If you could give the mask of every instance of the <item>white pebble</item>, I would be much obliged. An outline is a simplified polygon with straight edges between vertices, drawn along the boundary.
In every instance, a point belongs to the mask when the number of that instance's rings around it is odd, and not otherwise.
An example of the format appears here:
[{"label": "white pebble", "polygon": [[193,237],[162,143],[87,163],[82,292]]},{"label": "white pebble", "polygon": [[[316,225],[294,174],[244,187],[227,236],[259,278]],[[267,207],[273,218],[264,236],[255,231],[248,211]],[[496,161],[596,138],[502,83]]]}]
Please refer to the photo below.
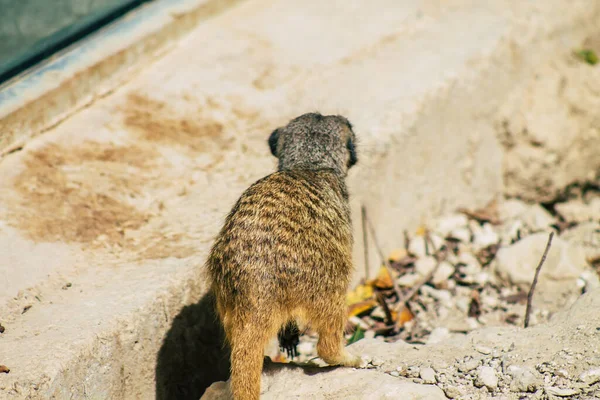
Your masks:
[{"label": "white pebble", "polygon": [[471,237],[471,233],[469,229],[465,227],[460,227],[462,228],[455,229],[451,231],[449,236],[459,240],[463,243],[470,243]]},{"label": "white pebble", "polygon": [[468,372],[473,370],[480,366],[481,364],[480,360],[476,359],[468,359],[458,366],[458,370],[461,372]]},{"label": "white pebble", "polygon": [[435,221],[436,231],[443,236],[448,236],[451,231],[464,227],[468,224],[468,220],[466,216],[462,214],[453,214],[441,217]]},{"label": "white pebble", "polygon": [[488,390],[492,391],[497,388],[498,384],[498,379],[495,370],[492,368],[487,366],[483,366],[478,368],[477,374],[477,378],[475,384],[478,388],[479,387],[485,386]]},{"label": "white pebble", "polygon": [[431,367],[427,367],[422,369],[421,368],[420,374],[419,374],[422,380],[423,378],[424,383],[429,384],[435,384],[436,382],[435,376],[435,372]]},{"label": "white pebble", "polygon": [[420,275],[424,277],[431,273],[434,269],[437,264],[437,262],[435,258],[431,256],[427,256],[419,259],[415,262],[415,271]]},{"label": "white pebble", "polygon": [[432,281],[436,286],[447,281],[454,274],[455,268],[453,265],[446,261],[442,261],[433,276]]},{"label": "white pebble", "polygon": [[418,274],[412,273],[402,275],[397,281],[398,285],[404,287],[413,287],[418,282],[422,279]]},{"label": "white pebble", "polygon": [[412,238],[411,237],[410,243],[408,249],[409,253],[417,257],[425,257],[426,255],[425,238],[422,236],[416,236]]},{"label": "white pebble", "polygon": [[498,235],[493,229],[491,224],[486,223],[481,227],[483,228],[476,233],[474,239],[474,246],[478,248],[484,248],[494,244],[498,243],[499,239]]}]

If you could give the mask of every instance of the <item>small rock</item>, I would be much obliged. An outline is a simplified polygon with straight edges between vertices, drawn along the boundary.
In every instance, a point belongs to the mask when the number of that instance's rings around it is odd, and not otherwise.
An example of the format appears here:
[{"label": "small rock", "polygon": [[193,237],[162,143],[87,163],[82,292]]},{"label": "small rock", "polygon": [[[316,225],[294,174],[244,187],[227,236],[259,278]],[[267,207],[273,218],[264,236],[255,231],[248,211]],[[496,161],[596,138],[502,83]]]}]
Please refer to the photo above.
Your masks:
[{"label": "small rock", "polygon": [[[543,253],[549,236],[545,233],[539,233],[527,237],[512,245],[500,249],[496,256],[497,263],[493,263],[493,268],[500,277],[527,290],[530,286],[542,253]],[[586,262],[583,252],[579,248],[570,245],[562,239],[555,237],[540,274],[540,286],[544,280],[565,281],[575,281],[584,269]]]},{"label": "small rock", "polygon": [[436,227],[435,231],[444,237],[449,236],[451,232],[458,229],[463,228],[468,225],[468,219],[465,215],[461,214],[451,214],[440,218],[435,221],[434,226]]},{"label": "small rock", "polygon": [[459,228],[452,230],[448,236],[459,240],[463,243],[468,244],[471,242],[471,237],[472,235],[470,230],[466,227],[461,227],[463,228]]},{"label": "small rock", "polygon": [[492,349],[488,347],[484,346],[477,346],[476,345],[475,350],[482,354],[487,355],[488,355],[492,353]]},{"label": "small rock", "polygon": [[419,375],[425,384],[434,384],[436,383],[435,372],[431,367],[422,368]]},{"label": "small rock", "polygon": [[446,261],[442,261],[439,266],[437,270],[434,274],[432,280],[433,284],[439,285],[447,281],[454,274],[455,270],[453,265]]},{"label": "small rock", "polygon": [[557,211],[566,221],[583,222],[597,219],[600,214],[600,198],[594,198],[587,204],[580,200],[575,200],[564,203],[558,203],[554,206]]},{"label": "small rock", "polygon": [[397,371],[392,371],[389,373],[391,376],[398,377],[400,376],[400,373]]},{"label": "small rock", "polygon": [[402,275],[397,281],[398,285],[404,287],[413,287],[418,282],[422,279],[420,275],[415,273],[410,273]]},{"label": "small rock", "polygon": [[416,236],[412,238],[411,238],[408,250],[410,254],[420,258],[426,256],[425,236]]},{"label": "small rock", "polygon": [[438,290],[426,285],[420,288],[421,292],[426,295],[437,300],[443,304],[448,304],[452,301],[452,296],[450,292],[446,290]]},{"label": "small rock", "polygon": [[479,359],[472,358],[467,360],[463,361],[463,363],[459,364],[458,369],[461,372],[465,373],[474,370],[481,365],[481,363]]},{"label": "small rock", "polygon": [[583,249],[586,258],[595,258],[600,257],[600,223],[596,222],[586,222],[569,229],[562,233],[560,237],[570,243],[579,246]]},{"label": "small rock", "polygon": [[545,209],[538,204],[535,204],[528,207],[525,212],[520,215],[519,218],[530,230],[532,232],[537,232],[545,230],[555,222],[555,221],[551,214]]},{"label": "small rock", "polygon": [[566,397],[575,395],[579,393],[579,390],[578,390],[571,388],[563,388],[553,387],[549,386],[551,387],[545,387],[545,391],[547,394],[556,396],[561,397]]},{"label": "small rock", "polygon": [[521,220],[508,221],[504,226],[502,226],[500,235],[501,239],[501,243],[505,246],[507,246],[511,244],[519,238],[519,232],[523,232],[524,226]]},{"label": "small rock", "polygon": [[499,239],[498,235],[493,228],[491,224],[485,223],[482,227],[482,229],[475,233],[474,241],[473,242],[474,246],[478,249],[482,249],[494,244],[498,243]]},{"label": "small rock", "polygon": [[407,377],[414,378],[416,378],[420,376],[420,368],[416,366],[409,366],[407,369]]},{"label": "small rock", "polygon": [[437,264],[437,262],[435,258],[431,256],[427,256],[418,259],[415,263],[415,271],[420,275],[424,277],[431,273],[434,269]]},{"label": "small rock", "polygon": [[591,385],[599,381],[600,381],[600,368],[598,369],[592,369],[587,371],[583,373],[579,376],[579,380],[587,384],[587,385]]},{"label": "small rock", "polygon": [[507,199],[498,204],[498,213],[501,220],[510,220],[518,218],[521,215],[526,212],[528,208],[528,204],[520,200],[516,199]]},{"label": "small rock", "polygon": [[456,387],[451,386],[444,389],[444,394],[450,399],[455,399],[459,398],[463,396],[463,391]]},{"label": "small rock", "polygon": [[541,384],[541,380],[539,376],[536,371],[528,367],[523,367],[512,365],[507,368],[507,373],[512,377],[511,390],[513,392],[535,392]]},{"label": "small rock", "polygon": [[460,268],[461,272],[467,275],[473,276],[481,272],[482,268],[481,265],[475,256],[471,253],[463,253],[459,256],[458,260],[460,264],[465,264]]},{"label": "small rock", "polygon": [[579,278],[583,284],[581,287],[584,288],[586,292],[600,288],[600,277],[595,271],[587,270],[583,271]]},{"label": "small rock", "polygon": [[431,332],[427,341],[427,344],[432,344],[441,342],[446,339],[450,337],[450,332],[448,328],[444,327],[438,327],[434,329]]},{"label": "small rock", "polygon": [[477,373],[477,377],[475,383],[476,387],[481,387],[485,386],[488,390],[492,391],[496,389],[498,385],[498,379],[495,370],[492,368],[487,366],[483,366],[478,368]]}]

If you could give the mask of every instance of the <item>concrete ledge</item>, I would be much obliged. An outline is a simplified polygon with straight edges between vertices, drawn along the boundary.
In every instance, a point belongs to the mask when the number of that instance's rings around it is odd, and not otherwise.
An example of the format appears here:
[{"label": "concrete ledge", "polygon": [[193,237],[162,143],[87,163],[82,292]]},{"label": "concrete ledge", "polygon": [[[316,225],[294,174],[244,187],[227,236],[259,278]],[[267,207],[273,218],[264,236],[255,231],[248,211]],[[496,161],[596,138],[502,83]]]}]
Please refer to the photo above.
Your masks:
[{"label": "concrete ledge", "polygon": [[[599,1],[577,0],[567,8],[558,0],[535,4],[513,0],[484,5],[462,0],[446,6],[427,6],[417,1],[362,3],[308,1],[300,3],[264,0],[240,5],[194,28],[172,51],[132,77],[129,82],[0,160],[0,246],[0,294],[0,313],[7,331],[0,336],[1,362],[11,368],[11,374],[0,376],[0,393],[7,398],[89,397],[94,398],[198,398],[206,381],[222,379],[223,367],[202,371],[202,359],[224,360],[213,338],[218,337],[203,294],[202,265],[212,238],[235,199],[247,185],[273,170],[275,163],[265,143],[269,133],[289,118],[309,110],[344,113],[352,120],[361,139],[359,166],[350,176],[354,211],[365,202],[386,251],[400,243],[401,233],[454,206],[480,206],[502,191],[501,150],[492,127],[495,110],[533,65],[579,43],[595,26],[600,16]],[[362,271],[362,247],[357,239],[356,254],[357,278]]]},{"label": "concrete ledge", "polygon": [[161,0],[145,5],[131,12],[126,16],[77,43],[21,76],[16,77],[0,87],[0,156],[22,147],[27,140],[57,124],[98,97],[104,96],[134,76],[136,71],[168,50],[168,45],[194,27],[200,21],[215,15],[238,1],[236,0]]}]

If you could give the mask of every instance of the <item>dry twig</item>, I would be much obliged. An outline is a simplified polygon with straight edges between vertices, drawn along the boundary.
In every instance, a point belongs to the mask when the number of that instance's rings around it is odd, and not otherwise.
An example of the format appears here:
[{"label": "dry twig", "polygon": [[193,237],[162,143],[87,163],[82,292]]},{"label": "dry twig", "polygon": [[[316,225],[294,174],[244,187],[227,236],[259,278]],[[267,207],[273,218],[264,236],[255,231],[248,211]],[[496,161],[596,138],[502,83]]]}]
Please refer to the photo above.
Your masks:
[{"label": "dry twig", "polygon": [[368,280],[369,278],[369,262],[368,243],[367,220],[366,208],[363,204],[361,207],[362,221],[363,241],[364,261],[365,275],[365,279]]},{"label": "dry twig", "polygon": [[547,244],[541,259],[536,269],[533,281],[529,292],[527,298],[526,314],[525,315],[524,327],[527,328],[529,324],[530,317],[532,304],[532,300],[534,291],[537,284],[539,274],[542,266],[546,258],[551,245],[554,234],[554,232],[550,232]]},{"label": "dry twig", "polygon": [[394,275],[389,260],[385,256],[379,244],[374,228],[371,223],[367,216],[366,207],[364,210],[364,218],[367,226],[368,226],[371,236],[376,248],[382,262],[387,269],[387,270],[390,275],[391,280],[393,285],[393,288],[399,300],[401,300],[403,296],[395,279],[394,280]]},{"label": "dry twig", "polygon": [[384,296],[381,292],[377,292],[376,295],[377,300],[383,309],[385,314],[385,324],[389,326],[393,324],[394,323],[392,314],[386,301],[385,300]]}]

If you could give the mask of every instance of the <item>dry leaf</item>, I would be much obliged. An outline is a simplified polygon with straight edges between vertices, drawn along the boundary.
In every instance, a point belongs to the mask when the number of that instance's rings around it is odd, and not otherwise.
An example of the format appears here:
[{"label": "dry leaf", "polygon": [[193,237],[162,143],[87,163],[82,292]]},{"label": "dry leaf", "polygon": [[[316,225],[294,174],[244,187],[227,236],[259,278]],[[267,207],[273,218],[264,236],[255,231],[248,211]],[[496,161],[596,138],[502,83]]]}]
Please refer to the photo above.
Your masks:
[{"label": "dry leaf", "polygon": [[285,355],[281,353],[279,353],[274,357],[272,361],[274,362],[281,363],[286,363],[288,362]]},{"label": "dry leaf", "polygon": [[352,305],[364,301],[373,297],[373,287],[367,284],[363,284],[358,286],[352,291],[347,294],[347,305]]},{"label": "dry leaf", "polygon": [[482,313],[481,308],[481,303],[479,293],[477,290],[473,290],[472,294],[471,295],[471,301],[469,306],[468,315],[469,317],[474,318],[478,318],[481,314]]},{"label": "dry leaf", "polygon": [[483,208],[471,211],[467,209],[463,208],[458,209],[457,211],[465,214],[468,218],[473,219],[481,223],[489,222],[494,225],[499,225],[501,222],[499,218],[497,207],[497,203],[495,199],[488,204]]},{"label": "dry leaf", "polygon": [[377,277],[372,281],[372,286],[382,290],[389,289],[393,287],[393,283],[392,278],[389,271],[387,267],[381,266],[379,270]]},{"label": "dry leaf", "polygon": [[9,373],[10,371],[10,370],[7,366],[3,365],[0,365],[0,373]]},{"label": "dry leaf", "polygon": [[403,307],[401,311],[399,317],[398,314],[394,311],[392,311],[392,317],[394,321],[397,321],[397,325],[400,326],[404,325],[407,322],[411,321],[414,317],[412,313],[407,307]]},{"label": "dry leaf", "polygon": [[373,299],[369,299],[361,302],[350,305],[348,311],[350,317],[355,316],[357,316],[373,309],[374,308],[378,305],[377,301]]}]

